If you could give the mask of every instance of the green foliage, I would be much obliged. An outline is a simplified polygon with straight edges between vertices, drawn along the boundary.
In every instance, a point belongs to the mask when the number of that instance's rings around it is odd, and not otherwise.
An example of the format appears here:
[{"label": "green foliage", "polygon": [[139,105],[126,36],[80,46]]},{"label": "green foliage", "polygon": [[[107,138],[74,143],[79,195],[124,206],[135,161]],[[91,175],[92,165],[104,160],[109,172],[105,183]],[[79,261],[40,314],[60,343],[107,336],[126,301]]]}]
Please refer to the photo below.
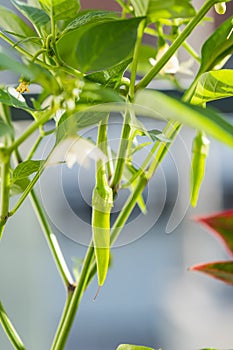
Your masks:
[{"label": "green foliage", "polygon": [[176,120],[189,126],[204,131],[218,140],[231,146],[233,146],[233,128],[232,124],[220,116],[218,113],[211,109],[205,109],[185,103],[159,92],[151,90],[138,92],[135,102],[140,106],[146,106],[146,108],[142,109],[147,116],[151,116],[153,118],[163,118],[166,120]]},{"label": "green foliage", "polygon": [[[119,64],[123,61],[132,56],[137,34],[137,28],[142,18],[132,18],[134,19],[108,21],[108,22],[89,26],[84,32],[79,29],[70,31],[62,36],[58,43],[58,52],[63,61],[75,68],[80,70],[85,73],[87,72],[94,71],[104,70]],[[67,47],[71,41],[73,43],[72,47]],[[93,32],[94,31],[95,35],[93,38]]]},{"label": "green foliage", "polygon": [[46,13],[46,12],[39,8],[30,6],[21,1],[13,0],[11,0],[11,1],[20,12],[30,21],[39,32],[41,32],[42,27],[47,24],[50,20],[50,18]]},{"label": "green foliage", "polygon": [[38,0],[42,7],[48,14],[49,15],[53,14],[54,18],[57,20],[62,20],[72,18],[76,16],[80,8],[80,4],[79,0],[68,0],[70,1],[64,0]]},{"label": "green foliage", "polygon": [[233,70],[227,69],[223,69],[218,71],[210,71],[205,73],[201,75],[199,79],[191,102],[196,105],[202,105],[210,101],[233,96]]},{"label": "green foliage", "polygon": [[14,169],[12,177],[14,182],[15,181],[20,180],[31,175],[39,170],[43,164],[43,161],[29,160],[21,163]]},{"label": "green foliage", "polygon": [[154,22],[158,20],[166,18],[166,19],[177,18],[183,18],[191,17],[195,15],[195,11],[189,0],[180,0],[182,1],[176,0],[163,1],[157,0],[147,0],[143,1],[137,0],[130,0],[134,8],[136,16],[147,16],[150,22]]},{"label": "green foliage", "polygon": [[199,74],[215,69],[220,69],[223,65],[229,58],[233,51],[233,35],[227,37],[231,30],[232,26],[232,21],[233,17],[231,17],[218,27],[216,31],[210,36],[204,44],[202,48],[201,55],[201,64],[199,70]]}]

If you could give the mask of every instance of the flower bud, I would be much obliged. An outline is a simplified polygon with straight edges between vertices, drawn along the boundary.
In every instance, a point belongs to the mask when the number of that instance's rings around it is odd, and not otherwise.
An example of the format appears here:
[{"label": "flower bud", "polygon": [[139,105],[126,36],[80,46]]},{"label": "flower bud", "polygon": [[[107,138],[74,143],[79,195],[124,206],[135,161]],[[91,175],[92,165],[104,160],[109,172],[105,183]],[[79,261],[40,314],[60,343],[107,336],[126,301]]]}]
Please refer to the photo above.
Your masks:
[{"label": "flower bud", "polygon": [[226,10],[226,4],[225,2],[222,2],[218,3],[214,5],[216,13],[220,15],[221,15],[225,14]]}]

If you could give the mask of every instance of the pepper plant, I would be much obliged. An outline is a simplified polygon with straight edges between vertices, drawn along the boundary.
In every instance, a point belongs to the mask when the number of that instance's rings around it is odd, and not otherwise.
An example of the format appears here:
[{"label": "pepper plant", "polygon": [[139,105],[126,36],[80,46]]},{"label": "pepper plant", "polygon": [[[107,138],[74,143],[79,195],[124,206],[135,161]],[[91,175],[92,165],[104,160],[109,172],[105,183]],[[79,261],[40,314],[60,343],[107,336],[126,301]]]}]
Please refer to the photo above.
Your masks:
[{"label": "pepper plant", "polygon": [[[197,205],[200,187],[205,171],[205,161],[208,154],[210,136],[233,148],[233,125],[217,112],[206,105],[208,102],[233,95],[233,70],[222,68],[233,52],[232,15],[220,25],[201,46],[201,54],[195,52],[187,40],[196,27],[207,19],[207,13],[214,8],[220,15],[227,10],[227,3],[216,0],[206,0],[200,9],[195,9],[191,0],[176,1],[148,0],[116,0],[119,6],[119,12],[91,9],[83,11],[78,0],[32,0],[24,1],[10,0],[21,16],[4,7],[0,7],[0,38],[12,48],[0,48],[0,69],[20,74],[20,79],[15,88],[3,85],[0,89],[0,135],[1,139],[0,152],[0,236],[4,236],[4,230],[13,215],[18,211],[26,198],[30,198],[58,270],[67,292],[67,298],[59,325],[50,350],[60,350],[64,349],[82,297],[93,277],[97,274],[99,288],[104,285],[109,268],[111,246],[115,242],[136,205],[146,214],[146,210],[142,194],[148,183],[172,145],[184,124],[196,130],[196,136],[193,141],[193,153],[190,174],[190,201],[193,206]],[[75,162],[85,165],[88,157],[96,162],[96,181],[92,197],[92,238],[83,261],[79,276],[73,277],[67,266],[58,242],[51,228],[44,209],[37,196],[35,186],[46,167],[62,162],[71,168]],[[178,59],[178,51],[182,46],[197,63],[199,68],[188,89],[184,90],[182,98],[177,99],[147,87],[157,77],[170,80],[176,87],[179,83],[176,74],[183,68]],[[122,132],[117,152],[112,151],[108,140],[109,118],[112,112],[118,112],[122,118]],[[2,304],[0,304],[0,320],[6,334],[16,350],[27,349],[10,320]],[[11,107],[29,112],[32,120],[30,126],[17,138],[11,117]],[[120,191],[126,187],[129,191],[128,198],[111,226],[110,219],[115,200]],[[51,135],[55,136],[53,145],[44,159],[35,160],[35,153],[42,140]],[[37,131],[39,136],[26,158],[22,158],[19,148]],[[149,143],[151,148],[143,163],[139,167],[134,164],[134,154]],[[40,86],[38,98],[29,105],[22,95],[29,91],[31,83]],[[86,139],[81,132],[91,126],[98,126],[97,140]],[[154,130],[146,130],[139,116],[154,118]],[[144,350],[145,346],[119,345],[118,350]],[[142,134],[149,141],[139,146],[134,140]],[[161,118],[165,124],[164,130],[157,130],[155,122]],[[144,38],[146,34],[154,38],[153,45],[144,44]],[[48,131],[45,125],[53,120],[53,127]],[[16,204],[12,205],[11,198],[18,195]]]}]

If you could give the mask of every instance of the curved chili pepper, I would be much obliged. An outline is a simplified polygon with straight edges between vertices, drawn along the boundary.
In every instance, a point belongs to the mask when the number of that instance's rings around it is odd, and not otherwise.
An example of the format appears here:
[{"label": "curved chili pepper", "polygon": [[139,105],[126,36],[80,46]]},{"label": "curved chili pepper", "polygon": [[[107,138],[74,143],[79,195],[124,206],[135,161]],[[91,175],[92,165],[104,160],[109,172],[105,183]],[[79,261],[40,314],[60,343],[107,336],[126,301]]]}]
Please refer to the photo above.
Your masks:
[{"label": "curved chili pepper", "polygon": [[209,141],[203,132],[198,132],[196,136],[193,141],[192,147],[192,151],[193,155],[192,154],[191,173],[191,193],[190,198],[191,204],[194,208],[197,204],[197,203],[199,195],[200,187],[204,177],[205,172],[206,160],[209,150]]}]

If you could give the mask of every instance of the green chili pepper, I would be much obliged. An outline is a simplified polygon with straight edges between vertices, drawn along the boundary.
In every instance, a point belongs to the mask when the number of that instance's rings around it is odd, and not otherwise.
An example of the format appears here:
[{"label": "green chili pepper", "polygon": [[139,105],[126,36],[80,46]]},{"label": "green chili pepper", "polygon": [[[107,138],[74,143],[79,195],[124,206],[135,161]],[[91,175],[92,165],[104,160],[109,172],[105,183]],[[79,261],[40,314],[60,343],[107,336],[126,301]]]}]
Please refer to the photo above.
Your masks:
[{"label": "green chili pepper", "polygon": [[111,210],[113,203],[113,198],[112,189],[106,184],[103,188],[96,186],[93,192],[92,207],[92,222],[93,238],[95,253],[97,269],[98,282],[99,286],[103,285],[107,275],[109,265],[110,253],[110,216]]},{"label": "green chili pepper", "polygon": [[[94,246],[97,269],[97,273],[99,286],[103,285],[107,275],[109,265],[110,255],[110,219],[111,209],[113,205],[113,192],[111,188],[108,183],[108,175],[107,166],[103,159],[98,159],[96,166],[96,185],[93,191],[92,204],[92,229]],[[97,144],[100,149],[107,156],[107,126],[108,116],[105,121],[99,123],[99,127]]]},{"label": "green chili pepper", "polygon": [[222,2],[218,3],[214,5],[216,13],[220,15],[221,15],[225,14],[226,10],[226,4],[225,2]]},{"label": "green chili pepper", "polygon": [[199,132],[196,136],[193,141],[192,148],[192,154],[193,152],[191,167],[191,204],[194,208],[195,207],[197,203],[199,195],[200,187],[204,177],[205,171],[206,158],[207,158],[209,150],[209,141],[203,132]]}]

